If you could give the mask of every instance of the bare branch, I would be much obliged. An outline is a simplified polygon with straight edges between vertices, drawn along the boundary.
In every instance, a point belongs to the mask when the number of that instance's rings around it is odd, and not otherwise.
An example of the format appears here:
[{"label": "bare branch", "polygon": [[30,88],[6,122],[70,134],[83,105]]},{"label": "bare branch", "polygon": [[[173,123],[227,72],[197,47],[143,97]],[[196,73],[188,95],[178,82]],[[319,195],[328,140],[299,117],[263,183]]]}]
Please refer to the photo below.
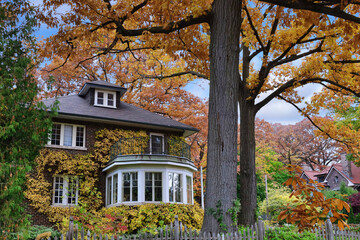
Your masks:
[{"label": "bare branch", "polygon": [[244,4],[244,7],[243,7],[247,15],[248,19],[250,25],[252,30],[253,30],[255,36],[260,45],[262,50],[263,50],[264,52],[265,48],[260,37],[258,32],[252,21],[251,15],[250,14],[246,6],[246,4]]}]

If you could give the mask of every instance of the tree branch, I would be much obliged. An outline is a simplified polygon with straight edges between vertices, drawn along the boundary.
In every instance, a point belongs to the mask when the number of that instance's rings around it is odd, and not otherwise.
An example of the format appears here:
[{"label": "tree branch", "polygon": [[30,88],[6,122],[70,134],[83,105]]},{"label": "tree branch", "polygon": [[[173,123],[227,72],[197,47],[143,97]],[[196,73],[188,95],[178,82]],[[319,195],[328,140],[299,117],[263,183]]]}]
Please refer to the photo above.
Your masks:
[{"label": "tree branch", "polygon": [[153,79],[158,79],[163,80],[161,79],[176,77],[184,75],[189,75],[187,74],[193,75],[197,77],[209,80],[209,76],[208,78],[206,75],[193,71],[184,71],[186,72],[181,72],[168,75],[149,75],[138,73],[142,78]]},{"label": "tree branch", "polygon": [[[308,10],[314,12],[325,14],[347,20],[357,23],[360,23],[360,18],[354,15],[349,14],[344,11],[344,6],[339,8],[344,1],[340,0],[336,0],[329,2],[326,4],[322,3],[325,1],[313,0],[260,0],[267,3],[278,5],[289,8],[303,10]],[[349,3],[350,4],[360,5],[359,1],[352,1],[350,0]],[[335,6],[332,8],[327,6]]]}]

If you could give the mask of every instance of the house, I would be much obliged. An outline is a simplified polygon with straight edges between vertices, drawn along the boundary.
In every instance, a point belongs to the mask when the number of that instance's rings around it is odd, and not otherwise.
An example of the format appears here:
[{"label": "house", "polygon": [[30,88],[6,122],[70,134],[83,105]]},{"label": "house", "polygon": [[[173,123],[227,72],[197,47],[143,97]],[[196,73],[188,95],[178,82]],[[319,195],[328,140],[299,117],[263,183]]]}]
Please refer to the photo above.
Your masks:
[{"label": "house", "polygon": [[[195,133],[197,129],[190,126],[120,101],[127,89],[104,81],[86,82],[77,95],[62,96],[57,99],[59,103],[58,115],[53,120],[53,126],[49,142],[44,148],[52,152],[74,157],[70,165],[77,167],[75,161],[80,161],[78,156],[89,156],[93,158],[96,154],[96,133],[104,129],[111,130],[120,129],[126,132],[141,132],[142,136],[123,137],[117,140],[110,148],[106,161],[98,172],[93,172],[85,176],[99,175],[95,188],[101,193],[103,205],[107,207],[118,206],[122,204],[136,205],[146,203],[174,203],[193,204],[193,174],[197,169],[190,158],[190,147],[181,139]],[[31,191],[27,194],[29,201],[29,211],[33,216],[33,224],[50,225],[48,219],[52,209],[65,212],[67,207],[77,205],[80,197],[79,188],[81,177],[73,174],[67,175],[65,170],[54,172],[53,165],[43,166],[41,176],[36,178],[32,182],[42,181],[43,189],[52,191],[51,196],[46,195],[43,201],[44,190]],[[51,105],[56,99],[49,99],[42,101],[47,105]],[[84,172],[91,169],[91,163],[88,163],[89,169],[84,168]]]},{"label": "house", "polygon": [[331,166],[325,166],[320,169],[316,169],[315,171],[307,170],[303,170],[301,177],[305,179],[311,179],[320,183],[324,183],[326,188],[333,190],[339,190],[341,182],[345,182],[346,186],[351,187],[357,190],[360,190],[360,167],[357,167],[353,162],[346,160],[346,154],[341,154],[341,158],[340,163],[336,163]]}]

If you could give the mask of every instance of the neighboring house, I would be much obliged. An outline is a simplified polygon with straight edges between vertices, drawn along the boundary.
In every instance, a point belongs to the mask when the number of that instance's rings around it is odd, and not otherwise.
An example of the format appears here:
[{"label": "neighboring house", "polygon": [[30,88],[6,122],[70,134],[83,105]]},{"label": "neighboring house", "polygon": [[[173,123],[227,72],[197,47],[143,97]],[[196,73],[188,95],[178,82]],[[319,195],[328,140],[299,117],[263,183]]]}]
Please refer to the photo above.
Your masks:
[{"label": "neighboring house", "polygon": [[[102,193],[104,203],[106,207],[117,206],[123,204],[133,205],[147,203],[172,202],[176,203],[193,204],[193,173],[197,170],[190,158],[190,147],[184,142],[177,141],[175,151],[172,147],[171,137],[186,137],[198,131],[198,130],[190,126],[120,101],[126,89],[104,81],[87,82],[77,95],[64,96],[57,98],[59,102],[58,116],[54,120],[51,137],[46,148],[56,151],[63,150],[72,154],[86,154],[94,149],[95,137],[96,132],[102,129],[123,129],[136,131],[141,130],[146,132],[147,138],[121,138],[110,150],[110,160],[102,170],[101,180],[98,187]],[[78,204],[78,176],[53,176],[52,183],[53,193],[51,207],[72,206]],[[30,209],[34,217],[34,223],[38,224],[44,216],[37,214],[35,209]],[[55,98],[42,101],[47,105],[53,104]],[[137,141],[143,141],[147,143],[142,145],[136,144]]]},{"label": "neighboring house", "polygon": [[341,154],[341,159],[340,163],[333,164],[332,166],[326,166],[320,170],[320,169],[313,171],[306,170],[302,173],[301,177],[307,180],[311,179],[320,183],[324,183],[326,188],[333,190],[339,190],[341,182],[344,182],[348,186],[360,191],[360,167],[355,166],[353,162],[346,160],[346,154]]}]

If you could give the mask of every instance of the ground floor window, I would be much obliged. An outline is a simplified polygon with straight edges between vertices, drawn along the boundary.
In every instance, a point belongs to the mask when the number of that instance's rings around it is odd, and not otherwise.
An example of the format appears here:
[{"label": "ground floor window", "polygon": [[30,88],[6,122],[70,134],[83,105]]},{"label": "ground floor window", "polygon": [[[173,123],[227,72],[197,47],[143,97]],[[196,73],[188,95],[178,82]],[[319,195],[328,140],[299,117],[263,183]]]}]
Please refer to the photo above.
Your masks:
[{"label": "ground floor window", "polygon": [[107,178],[107,205],[114,204],[118,202],[118,174],[115,174]]},{"label": "ground floor window", "polygon": [[53,199],[53,204],[56,205],[76,205],[78,201],[78,190],[79,186],[78,181],[78,177],[74,176],[55,176],[54,178]]},{"label": "ground floor window", "polygon": [[187,188],[186,186],[187,192],[187,202],[188,204],[192,204],[192,196],[193,190],[192,186],[193,186],[192,182],[192,178],[190,176],[186,176],[186,182]]},{"label": "ground floor window", "polygon": [[138,201],[138,173],[136,172],[124,172],[122,175],[123,179],[122,190],[122,200],[123,202],[127,202],[130,201],[130,202],[134,201]]},{"label": "ground floor window", "polygon": [[177,173],[169,173],[169,201],[172,202],[182,202],[182,188],[181,179],[182,175]]},{"label": "ground floor window", "polygon": [[143,168],[138,170],[128,169],[114,171],[106,177],[106,205],[108,206],[125,203],[133,204],[147,202],[168,202],[193,204],[193,191],[192,172],[188,171],[175,170],[173,171],[165,169],[162,171],[156,168],[150,169]]},{"label": "ground floor window", "polygon": [[145,201],[163,201],[162,198],[162,173],[145,172]]}]

